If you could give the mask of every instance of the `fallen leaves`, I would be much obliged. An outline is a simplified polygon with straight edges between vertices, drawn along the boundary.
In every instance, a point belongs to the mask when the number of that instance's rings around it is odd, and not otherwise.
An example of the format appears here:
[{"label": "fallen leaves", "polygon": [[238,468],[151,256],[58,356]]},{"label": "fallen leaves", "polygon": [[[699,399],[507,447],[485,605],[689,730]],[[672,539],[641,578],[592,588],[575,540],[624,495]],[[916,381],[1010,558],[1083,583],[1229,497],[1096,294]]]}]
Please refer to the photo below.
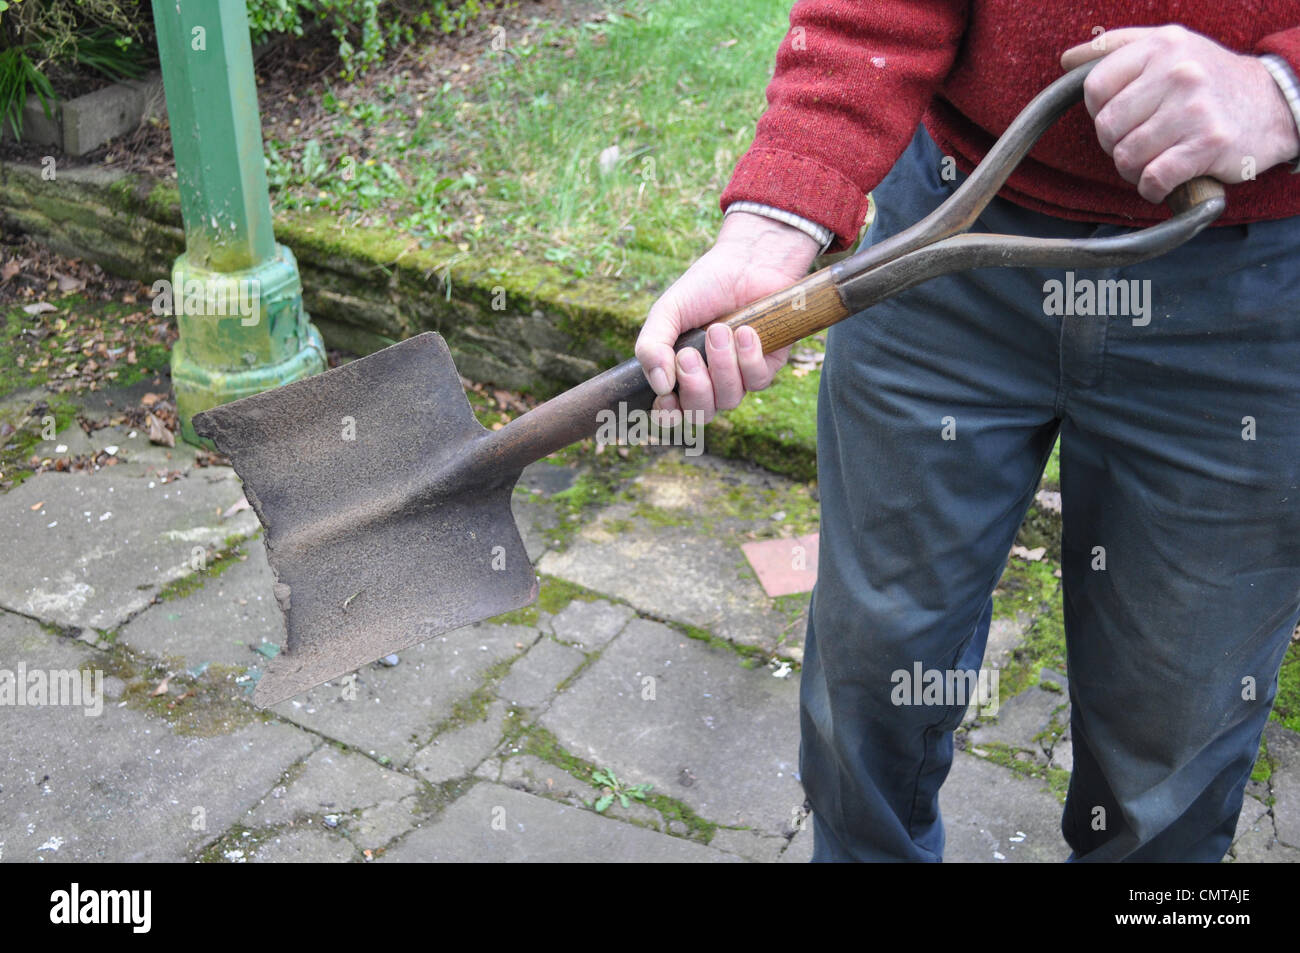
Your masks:
[{"label": "fallen leaves", "polygon": [[247,499],[241,496],[240,500],[233,504],[221,513],[221,519],[225,520],[240,512],[247,510],[251,508]]},{"label": "fallen leaves", "polygon": [[146,425],[149,439],[152,443],[169,447],[175,447],[175,435],[158,416],[150,412],[146,417]]},{"label": "fallen leaves", "polygon": [[1027,548],[1018,544],[1012,547],[1011,552],[1012,556],[1031,562],[1037,562],[1043,560],[1046,554],[1046,547],[1036,547],[1032,549]]}]

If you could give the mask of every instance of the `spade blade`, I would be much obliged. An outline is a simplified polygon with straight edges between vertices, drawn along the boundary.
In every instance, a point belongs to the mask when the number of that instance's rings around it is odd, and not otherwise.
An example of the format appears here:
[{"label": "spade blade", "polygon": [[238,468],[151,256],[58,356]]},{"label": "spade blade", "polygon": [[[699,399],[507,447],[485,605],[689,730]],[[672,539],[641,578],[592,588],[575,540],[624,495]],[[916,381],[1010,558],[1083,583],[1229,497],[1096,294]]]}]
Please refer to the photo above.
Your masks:
[{"label": "spade blade", "polygon": [[[482,463],[465,472],[473,448],[490,434],[475,420],[444,340],[428,332],[326,373],[203,412],[194,418],[195,429],[229,457],[264,528],[268,560],[276,578],[275,595],[284,616],[287,640],[256,686],[253,701],[263,708],[441,633],[527,605],[537,597],[537,582],[510,510],[510,497],[520,471]],[[439,477],[459,467],[455,481]]]}]

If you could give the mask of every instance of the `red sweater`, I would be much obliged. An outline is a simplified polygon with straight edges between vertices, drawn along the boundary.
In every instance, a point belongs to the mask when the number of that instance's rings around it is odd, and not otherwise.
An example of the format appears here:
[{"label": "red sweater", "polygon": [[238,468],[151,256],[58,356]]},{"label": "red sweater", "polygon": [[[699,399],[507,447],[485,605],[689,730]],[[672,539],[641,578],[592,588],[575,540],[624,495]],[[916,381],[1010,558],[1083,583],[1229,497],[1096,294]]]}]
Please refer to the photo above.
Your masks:
[{"label": "red sweater", "polygon": [[[834,251],[855,241],[867,210],[866,194],[881,181],[909,143],[920,121],[963,172],[975,167],[993,141],[1037,92],[1062,74],[1058,58],[1066,48],[1093,39],[1094,29],[1179,23],[1237,52],[1280,55],[1300,76],[1300,2],[1256,0],[1249,12],[1231,0],[952,0],[798,0],[791,13],[791,29],[779,47],[774,77],[767,89],[768,104],[751,147],[740,160],[721,201],[749,200],[789,210],[835,231]],[[1023,206],[1065,218],[1138,226],[1168,218],[1166,209],[1143,201],[1099,146],[1090,117],[1080,103],[1047,132],[1000,193]],[[1218,226],[1300,215],[1300,179],[1284,164],[1229,189],[1227,209]]]}]

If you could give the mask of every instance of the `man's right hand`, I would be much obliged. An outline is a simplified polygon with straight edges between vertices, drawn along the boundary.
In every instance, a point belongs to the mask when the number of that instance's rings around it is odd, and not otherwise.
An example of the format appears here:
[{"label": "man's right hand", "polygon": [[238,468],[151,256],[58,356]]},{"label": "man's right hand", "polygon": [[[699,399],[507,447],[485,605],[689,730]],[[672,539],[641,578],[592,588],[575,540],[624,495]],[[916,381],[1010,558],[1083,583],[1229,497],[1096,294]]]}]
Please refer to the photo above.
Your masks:
[{"label": "man's right hand", "polygon": [[765,389],[789,355],[788,347],[764,356],[757,334],[745,326],[735,332],[718,324],[707,333],[707,367],[693,347],[675,354],[673,345],[682,333],[703,325],[804,278],[819,249],[815,240],[797,228],[757,215],[739,212],[726,216],[715,245],[680,277],[653,305],[638,338],[635,353],[657,397],[654,406],[660,411],[693,411],[698,423],[707,422],[717,411],[736,408],[746,392]]}]

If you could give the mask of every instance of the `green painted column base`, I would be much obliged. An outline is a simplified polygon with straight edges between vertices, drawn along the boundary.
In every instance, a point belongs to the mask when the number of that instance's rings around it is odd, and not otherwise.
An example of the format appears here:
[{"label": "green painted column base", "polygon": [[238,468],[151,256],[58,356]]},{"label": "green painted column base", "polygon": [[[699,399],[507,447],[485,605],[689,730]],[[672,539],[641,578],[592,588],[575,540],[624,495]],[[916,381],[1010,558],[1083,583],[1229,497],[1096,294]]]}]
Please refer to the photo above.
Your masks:
[{"label": "green painted column base", "polygon": [[172,352],[171,369],[183,439],[190,443],[211,448],[211,443],[196,436],[191,417],[204,410],[276,387],[326,370],[325,348],[318,330],[312,325],[302,303],[302,292],[295,259],[288,248],[277,244],[275,258],[243,271],[218,272],[194,266],[184,254],[175,261],[172,274],[172,310],[176,314],[180,335]]}]

